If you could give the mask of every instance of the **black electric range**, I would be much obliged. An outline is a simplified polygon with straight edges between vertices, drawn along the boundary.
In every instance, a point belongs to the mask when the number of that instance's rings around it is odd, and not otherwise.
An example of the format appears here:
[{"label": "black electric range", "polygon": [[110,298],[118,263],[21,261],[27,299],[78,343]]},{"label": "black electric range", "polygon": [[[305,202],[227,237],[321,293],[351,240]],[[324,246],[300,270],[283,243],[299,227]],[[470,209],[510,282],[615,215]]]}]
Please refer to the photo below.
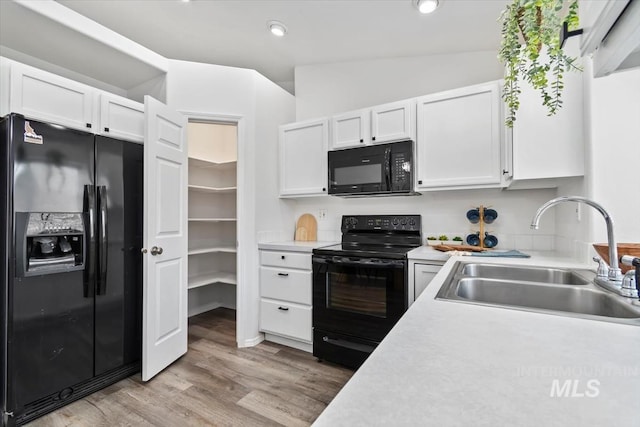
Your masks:
[{"label": "black electric range", "polygon": [[412,249],[421,245],[421,219],[419,215],[357,215],[343,216],[341,225],[342,243],[313,250],[313,299],[314,355],[320,359],[327,360],[358,368],[404,313],[408,306],[408,282],[407,253]]}]

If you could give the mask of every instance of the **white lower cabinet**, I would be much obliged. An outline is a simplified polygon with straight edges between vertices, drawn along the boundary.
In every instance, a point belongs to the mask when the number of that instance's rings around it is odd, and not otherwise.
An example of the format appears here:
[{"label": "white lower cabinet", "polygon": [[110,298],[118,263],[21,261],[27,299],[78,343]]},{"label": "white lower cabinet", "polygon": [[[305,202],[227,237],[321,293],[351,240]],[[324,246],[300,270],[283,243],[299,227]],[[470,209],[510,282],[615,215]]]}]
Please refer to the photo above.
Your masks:
[{"label": "white lower cabinet", "polygon": [[285,251],[260,250],[260,330],[265,333],[265,339],[308,351],[312,351],[312,280],[311,253],[300,253]]},{"label": "white lower cabinet", "polygon": [[260,319],[262,331],[271,333],[289,338],[310,342],[312,341],[311,306],[307,306],[275,300],[271,300],[263,298],[261,301],[261,314]]},{"label": "white lower cabinet", "polygon": [[412,304],[420,295],[423,292],[443,266],[443,262],[429,261],[410,261],[409,286],[409,303]]}]

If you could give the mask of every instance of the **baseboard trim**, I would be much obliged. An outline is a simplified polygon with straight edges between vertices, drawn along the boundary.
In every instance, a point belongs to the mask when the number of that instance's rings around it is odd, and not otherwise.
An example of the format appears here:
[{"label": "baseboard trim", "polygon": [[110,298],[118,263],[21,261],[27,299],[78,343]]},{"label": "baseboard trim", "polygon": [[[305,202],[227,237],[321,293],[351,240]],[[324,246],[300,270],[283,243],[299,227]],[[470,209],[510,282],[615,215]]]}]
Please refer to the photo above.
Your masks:
[{"label": "baseboard trim", "polygon": [[259,335],[253,338],[247,339],[242,343],[238,342],[238,346],[241,347],[252,347],[257,345],[262,342],[265,338],[263,334],[259,334]]},{"label": "baseboard trim", "polygon": [[204,305],[191,308],[188,312],[188,317],[191,317],[211,310],[219,308],[224,306],[221,303],[217,302],[213,302]]},{"label": "baseboard trim", "polygon": [[313,345],[311,344],[275,335],[265,333],[265,340],[273,342],[298,349],[306,352],[313,353]]}]

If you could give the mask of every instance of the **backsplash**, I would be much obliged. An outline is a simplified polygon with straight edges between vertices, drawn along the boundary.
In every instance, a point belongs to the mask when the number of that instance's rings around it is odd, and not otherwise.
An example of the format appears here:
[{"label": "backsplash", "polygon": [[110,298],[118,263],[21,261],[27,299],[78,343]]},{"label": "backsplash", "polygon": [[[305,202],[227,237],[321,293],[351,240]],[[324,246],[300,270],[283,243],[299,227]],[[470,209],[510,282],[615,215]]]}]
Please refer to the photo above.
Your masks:
[{"label": "backsplash", "polygon": [[[470,223],[465,216],[467,211],[480,205],[490,207],[498,211],[499,216],[493,223],[485,225],[485,230],[499,238],[498,249],[510,249],[548,251],[556,249],[554,212],[550,211],[541,219],[540,230],[530,230],[530,222],[538,207],[550,199],[556,197],[556,189],[518,190],[505,191],[488,189],[484,190],[454,191],[426,193],[420,196],[410,196],[367,198],[318,197],[288,201],[296,218],[305,213],[312,213],[318,220],[318,240],[340,240],[340,223],[342,215],[389,214],[420,214],[422,219],[423,245],[427,236],[445,234],[451,238],[458,235],[464,238],[469,234],[478,231],[478,225]],[[318,218],[320,209],[327,209],[327,217],[324,221]],[[276,233],[260,234],[266,238],[276,238]],[[285,233],[287,239],[292,239],[294,227],[292,223],[290,236]]]}]

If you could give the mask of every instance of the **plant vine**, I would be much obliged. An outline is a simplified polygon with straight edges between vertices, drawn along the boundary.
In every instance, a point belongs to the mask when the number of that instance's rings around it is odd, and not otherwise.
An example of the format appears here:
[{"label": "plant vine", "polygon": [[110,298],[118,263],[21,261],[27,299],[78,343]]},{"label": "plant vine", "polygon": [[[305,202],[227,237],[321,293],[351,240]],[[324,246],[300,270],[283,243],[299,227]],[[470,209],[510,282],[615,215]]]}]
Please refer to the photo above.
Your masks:
[{"label": "plant vine", "polygon": [[561,16],[565,0],[513,0],[505,9],[501,15],[502,27],[502,41],[498,57],[505,65],[504,87],[502,96],[507,106],[506,125],[512,127],[516,117],[516,112],[520,106],[519,97],[521,93],[520,83],[524,81],[539,92],[549,115],[555,114],[562,105],[561,93],[564,87],[563,78],[566,70],[581,70],[575,63],[576,59],[565,55],[561,46],[560,33],[564,22],[568,24],[569,29],[575,29],[578,24],[578,0],[571,0],[565,17]]}]

